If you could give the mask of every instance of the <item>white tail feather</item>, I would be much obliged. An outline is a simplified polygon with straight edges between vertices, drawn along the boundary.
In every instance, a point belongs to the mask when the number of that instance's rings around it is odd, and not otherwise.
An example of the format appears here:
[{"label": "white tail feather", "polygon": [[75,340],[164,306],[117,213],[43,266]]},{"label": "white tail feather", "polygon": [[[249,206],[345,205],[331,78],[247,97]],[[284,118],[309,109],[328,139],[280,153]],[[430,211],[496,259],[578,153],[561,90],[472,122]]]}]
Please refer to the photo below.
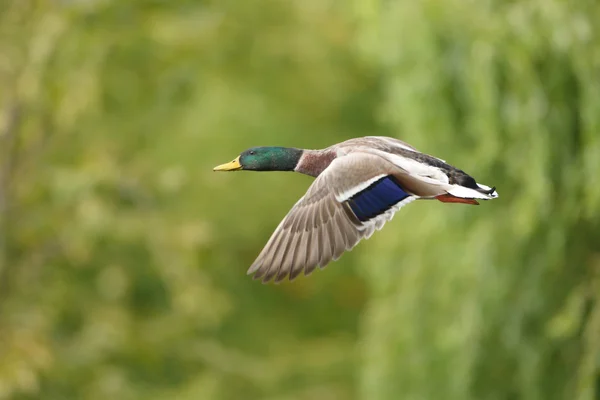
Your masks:
[{"label": "white tail feather", "polygon": [[[493,199],[498,197],[497,190],[489,194],[479,192],[479,191],[462,186],[458,185],[452,185],[450,190],[448,190],[448,193],[454,196],[462,198],[475,199],[485,199],[483,200]],[[490,191],[491,189],[490,187],[480,184],[477,185],[483,190]]]}]

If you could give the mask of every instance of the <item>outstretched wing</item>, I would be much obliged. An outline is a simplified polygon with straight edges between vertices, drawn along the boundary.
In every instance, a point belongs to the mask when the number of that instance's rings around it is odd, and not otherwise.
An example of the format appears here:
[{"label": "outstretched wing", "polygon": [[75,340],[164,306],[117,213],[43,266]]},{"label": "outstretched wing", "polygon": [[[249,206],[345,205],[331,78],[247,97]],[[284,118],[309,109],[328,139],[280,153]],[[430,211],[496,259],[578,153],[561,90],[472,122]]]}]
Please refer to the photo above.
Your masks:
[{"label": "outstretched wing", "polygon": [[378,155],[357,152],[336,159],[322,174],[317,177],[304,196],[296,203],[277,228],[256,260],[248,270],[248,274],[255,273],[254,279],[261,279],[265,283],[274,278],[277,283],[288,277],[293,280],[303,271],[307,275],[313,272],[317,266],[323,268],[332,260],[336,260],[346,251],[350,250],[361,240],[369,237],[391,219],[397,210],[417,198],[406,190],[400,183],[403,173],[401,169]]}]

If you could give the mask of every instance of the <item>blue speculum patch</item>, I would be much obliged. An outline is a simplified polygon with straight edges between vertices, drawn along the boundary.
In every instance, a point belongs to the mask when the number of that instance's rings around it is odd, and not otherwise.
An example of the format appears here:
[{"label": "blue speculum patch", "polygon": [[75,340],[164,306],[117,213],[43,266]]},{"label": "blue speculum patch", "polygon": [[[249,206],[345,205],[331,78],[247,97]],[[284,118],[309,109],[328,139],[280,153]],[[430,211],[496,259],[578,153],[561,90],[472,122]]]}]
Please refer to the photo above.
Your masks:
[{"label": "blue speculum patch", "polygon": [[355,194],[347,201],[355,215],[362,222],[367,221],[383,213],[396,204],[409,196],[392,176],[386,176],[375,182],[365,189]]}]

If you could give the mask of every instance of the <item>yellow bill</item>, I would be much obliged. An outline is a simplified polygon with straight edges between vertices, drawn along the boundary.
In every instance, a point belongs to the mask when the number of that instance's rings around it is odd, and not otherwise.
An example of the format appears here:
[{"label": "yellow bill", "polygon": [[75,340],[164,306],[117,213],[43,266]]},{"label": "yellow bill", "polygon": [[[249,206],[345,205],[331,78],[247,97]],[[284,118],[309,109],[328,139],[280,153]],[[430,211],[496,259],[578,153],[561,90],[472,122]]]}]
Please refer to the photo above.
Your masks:
[{"label": "yellow bill", "polygon": [[217,166],[213,168],[213,171],[233,171],[242,169],[242,166],[239,161],[240,157],[238,156],[235,160],[231,161],[231,162],[220,165]]}]

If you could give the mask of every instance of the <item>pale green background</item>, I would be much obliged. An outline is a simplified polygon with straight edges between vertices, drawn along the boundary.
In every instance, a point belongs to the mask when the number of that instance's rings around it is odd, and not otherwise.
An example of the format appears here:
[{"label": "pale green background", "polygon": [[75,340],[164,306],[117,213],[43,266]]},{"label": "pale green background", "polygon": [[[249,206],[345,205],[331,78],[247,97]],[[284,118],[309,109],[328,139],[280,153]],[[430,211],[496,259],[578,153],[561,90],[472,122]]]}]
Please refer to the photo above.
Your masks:
[{"label": "pale green background", "polygon": [[[588,0],[301,0],[128,1],[124,0],[4,0],[0,5],[0,399],[221,399],[600,400],[600,2]],[[476,207],[420,201],[404,208],[386,228],[324,270],[290,284],[264,286],[244,273],[284,215],[311,183],[311,178],[289,173],[212,173],[212,168],[251,146],[272,145],[319,148],[359,135],[394,135],[465,170],[486,185],[497,186],[501,198]]]}]

